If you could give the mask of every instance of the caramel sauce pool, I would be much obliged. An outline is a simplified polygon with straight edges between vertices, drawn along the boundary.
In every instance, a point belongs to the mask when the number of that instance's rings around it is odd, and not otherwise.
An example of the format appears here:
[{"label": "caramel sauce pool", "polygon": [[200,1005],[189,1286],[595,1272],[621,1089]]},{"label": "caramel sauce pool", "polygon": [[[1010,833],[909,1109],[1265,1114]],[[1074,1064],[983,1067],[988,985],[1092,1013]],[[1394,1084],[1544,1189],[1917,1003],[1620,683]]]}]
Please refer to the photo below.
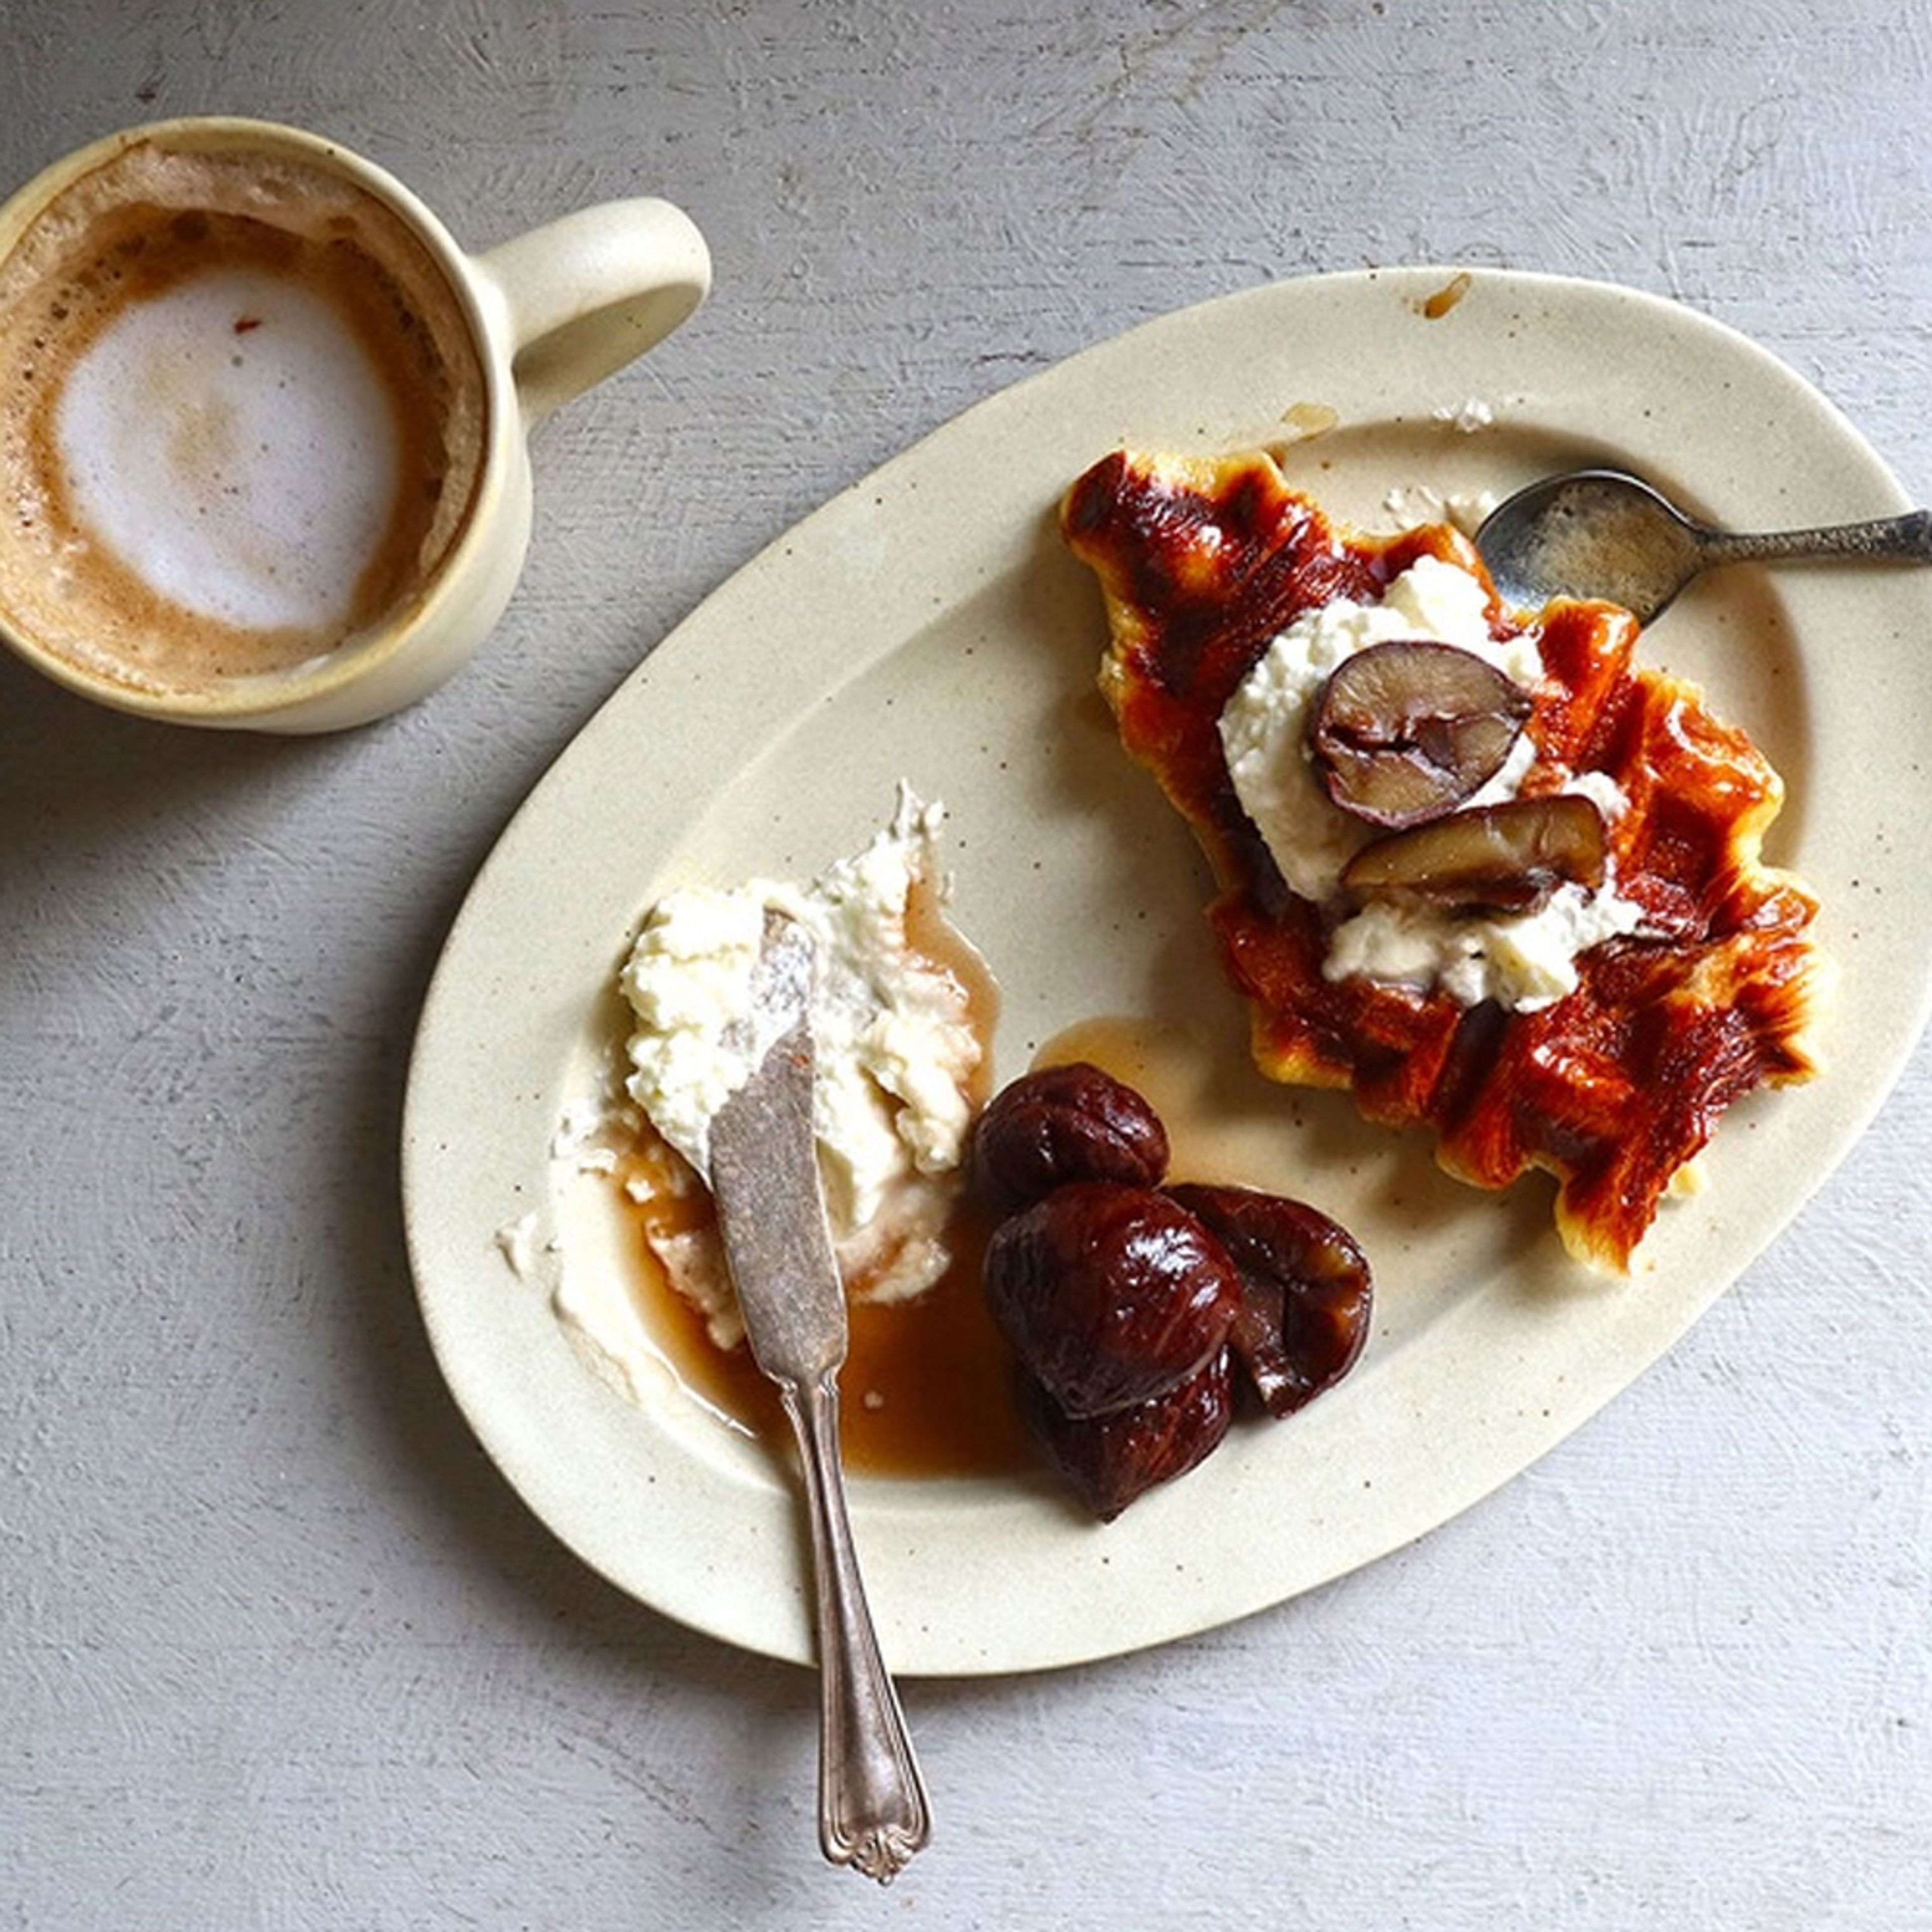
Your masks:
[{"label": "caramel sauce pool", "polygon": [[[970,1198],[958,1207],[946,1234],[954,1260],[940,1281],[920,1298],[892,1304],[850,1300],[848,1358],[839,1378],[842,1450],[848,1468],[873,1476],[920,1478],[1002,1475],[1035,1466],[1038,1459],[1014,1405],[1011,1353],[988,1313],[980,1280],[988,1225]],[[745,1346],[722,1350],[711,1339],[701,1312],[671,1286],[647,1238],[689,1231],[714,1219],[710,1196],[701,1190],[680,1194],[668,1185],[664,1154],[642,1150],[621,1166],[616,1180],[644,1180],[650,1198],[622,1197],[634,1237],[630,1258],[633,1293],[665,1365],[689,1397],[783,1454],[792,1439],[774,1388],[758,1370]],[[1219,1070],[1198,1040],[1180,1030],[1142,1020],[1108,1017],[1082,1021],[1046,1042],[1033,1058],[1034,1067],[1085,1060],[1143,1091],[1162,1111],[1174,1147],[1174,1173],[1225,1177],[1244,1166],[1240,1145],[1217,1130]]]},{"label": "caramel sauce pool", "polygon": [[[1038,1462],[1013,1402],[1012,1355],[987,1311],[980,1279],[988,1226],[970,1198],[956,1210],[947,1234],[954,1261],[936,1286],[918,1298],[890,1305],[851,1300],[848,1358],[840,1377],[842,1451],[850,1468],[872,1475],[927,1478],[1008,1474]],[[1255,1165],[1252,1151],[1229,1133],[1220,1100],[1227,1075],[1199,1040],[1184,1030],[1136,1018],[1107,1017],[1081,1021],[1045,1042],[1032,1059],[1034,1068],[1085,1060],[1140,1090],[1161,1110],[1173,1146],[1174,1175],[1228,1178]],[[632,1256],[634,1292],[664,1362],[688,1396],[784,1454],[791,1439],[776,1392],[742,1346],[722,1351],[711,1339],[701,1314],[670,1286],[645,1235],[677,1232],[713,1218],[708,1194],[671,1194],[645,1154],[626,1170],[658,1181],[652,1199],[625,1202],[635,1234]]]},{"label": "caramel sauce pool", "polygon": [[[952,1223],[954,1262],[935,1286],[913,1300],[889,1304],[854,1301],[849,1304],[850,1346],[840,1378],[842,1447],[848,1468],[865,1474],[903,1478],[1006,1474],[1027,1466],[1033,1456],[1012,1401],[1010,1355],[987,1312],[980,1280],[985,1231],[980,1216],[968,1207]],[[672,1287],[644,1240],[640,1210],[634,1260],[641,1309],[666,1364],[689,1395],[780,1451],[792,1440],[773,1386],[757,1369],[746,1346],[722,1351],[712,1342],[700,1312]]]}]

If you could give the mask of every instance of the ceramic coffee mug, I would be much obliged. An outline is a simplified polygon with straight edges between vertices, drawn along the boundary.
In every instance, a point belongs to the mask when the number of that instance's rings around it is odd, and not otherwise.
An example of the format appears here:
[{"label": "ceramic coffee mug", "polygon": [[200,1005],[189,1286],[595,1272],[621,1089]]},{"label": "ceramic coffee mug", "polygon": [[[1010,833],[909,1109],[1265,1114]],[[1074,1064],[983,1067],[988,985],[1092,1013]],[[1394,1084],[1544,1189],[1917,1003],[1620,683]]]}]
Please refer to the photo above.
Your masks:
[{"label": "ceramic coffee mug", "polygon": [[707,250],[688,218],[664,201],[639,198],[592,206],[471,256],[410,192],[379,168],[316,135],[255,121],[200,118],[158,123],[110,136],[50,167],[0,209],[0,635],[30,663],[72,689],[121,710],[195,725],[311,733],[361,724],[415,701],[454,672],[494,627],[520,574],[532,521],[527,432],[548,411],[659,342],[698,306],[710,284]]}]

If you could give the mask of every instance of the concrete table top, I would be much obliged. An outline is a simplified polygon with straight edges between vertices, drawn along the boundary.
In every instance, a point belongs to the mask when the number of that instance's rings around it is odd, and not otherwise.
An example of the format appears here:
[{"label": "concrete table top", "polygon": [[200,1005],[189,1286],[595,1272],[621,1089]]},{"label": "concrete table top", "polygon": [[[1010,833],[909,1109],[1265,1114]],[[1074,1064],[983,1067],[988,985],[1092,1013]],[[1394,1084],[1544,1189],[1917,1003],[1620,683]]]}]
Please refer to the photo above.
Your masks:
[{"label": "concrete table top", "polygon": [[802,514],[968,405],[1132,323],[1214,296],[1324,269],[1432,261],[1577,274],[1673,296],[1755,337],[1836,401],[1922,502],[1932,498],[1924,404],[1932,392],[1932,19],[1874,0],[1708,8],[1601,0],[1551,11],[1492,0],[652,4],[652,0],[9,0],[0,25],[0,182],[115,128],[176,112],[242,112],[316,128],[392,168],[478,246],[592,199],[659,193],[695,218],[715,256],[713,299],[670,345],[559,414],[537,440],[537,536],[524,584],[493,640],[452,685],[386,724],[314,741],[191,734],[110,715],[0,661],[0,1926],[26,1928],[1138,1925],[1714,1928],[1932,1926],[1932,1060],[1922,1048],[1856,1155],[1675,1352],[1576,1436],[1489,1500],[1399,1555],[1246,1622],[1151,1652],[1048,1676],[907,1687],[938,1822],[932,1848],[886,1894],[819,1863],[812,1822],[816,1692],[807,1672],[725,1649],[632,1603],[562,1550],[484,1458],[445,1391],[415,1311],[396,1180],[404,1065],[428,976],[469,881],[517,804],[602,700],[685,614]]}]

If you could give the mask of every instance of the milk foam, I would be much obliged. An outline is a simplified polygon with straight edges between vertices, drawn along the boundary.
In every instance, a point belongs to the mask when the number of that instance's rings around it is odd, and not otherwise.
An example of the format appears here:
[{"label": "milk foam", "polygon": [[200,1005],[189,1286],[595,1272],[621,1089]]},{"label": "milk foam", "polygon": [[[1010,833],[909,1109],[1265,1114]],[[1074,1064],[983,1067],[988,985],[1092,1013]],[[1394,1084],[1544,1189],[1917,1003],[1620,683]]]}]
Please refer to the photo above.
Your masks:
[{"label": "milk foam", "polygon": [[154,590],[184,608],[244,628],[318,630],[349,623],[355,590],[390,524],[400,476],[396,428],[386,386],[334,308],[310,292],[257,269],[218,269],[126,310],[106,328],[74,367],[56,414],[56,448],[65,464],[75,516]]},{"label": "milk foam", "polygon": [[222,146],[178,149],[140,142],[74,182],[22,230],[0,267],[0,617],[19,640],[88,674],[135,690],[194,693],[282,674],[358,644],[423,592],[465,528],[482,471],[487,436],[488,384],[463,304],[430,251],[402,219],[353,180],[303,157]]}]

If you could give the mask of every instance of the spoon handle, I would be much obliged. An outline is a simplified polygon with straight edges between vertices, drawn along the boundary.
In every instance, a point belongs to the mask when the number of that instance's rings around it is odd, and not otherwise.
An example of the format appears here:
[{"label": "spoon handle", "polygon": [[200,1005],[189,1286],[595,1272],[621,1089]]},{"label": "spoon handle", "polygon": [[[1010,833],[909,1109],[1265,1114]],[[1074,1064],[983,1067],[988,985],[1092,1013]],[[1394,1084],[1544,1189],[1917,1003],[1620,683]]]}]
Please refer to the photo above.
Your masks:
[{"label": "spoon handle", "polygon": [[831,1373],[814,1381],[781,1382],[781,1398],[800,1444],[814,1554],[816,1618],[820,1677],[820,1838],[825,1858],[888,1884],[931,1836],[928,1802],[895,1688],[884,1666],[867,1604],[849,1523],[840,1463],[838,1392]]},{"label": "spoon handle", "polygon": [[1700,533],[1703,562],[1708,566],[1738,561],[1774,561],[1821,557],[1876,560],[1932,560],[1932,512],[1921,509],[1901,515],[1850,524],[1783,532],[1755,533],[1706,531]]}]

